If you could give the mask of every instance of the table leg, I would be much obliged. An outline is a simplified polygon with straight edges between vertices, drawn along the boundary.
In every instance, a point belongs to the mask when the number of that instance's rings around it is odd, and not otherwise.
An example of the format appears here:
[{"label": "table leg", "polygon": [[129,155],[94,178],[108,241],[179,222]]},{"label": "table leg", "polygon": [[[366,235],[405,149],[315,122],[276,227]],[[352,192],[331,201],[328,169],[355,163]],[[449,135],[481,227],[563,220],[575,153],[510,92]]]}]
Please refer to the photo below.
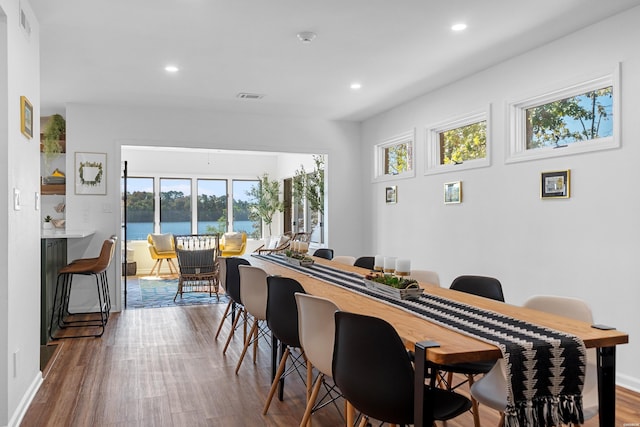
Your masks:
[{"label": "table leg", "polygon": [[612,347],[603,347],[597,349],[598,355],[597,359],[598,375],[599,418],[599,423],[600,427],[615,426],[615,397],[616,393],[615,372],[616,346]]},{"label": "table leg", "polygon": [[432,347],[437,347],[440,345],[433,341],[422,341],[416,343],[414,351],[415,356],[414,365],[414,425],[418,426],[429,425],[433,425],[433,419],[428,419],[432,417],[432,411],[428,411],[429,413],[424,414],[424,399],[425,379],[427,378],[426,355],[426,349]]},{"label": "table leg", "polygon": [[272,383],[275,378],[276,373],[278,364],[277,354],[278,350],[278,340],[272,332],[271,334],[271,379]]},{"label": "table leg", "polygon": [[[284,385],[285,381],[284,379],[284,375],[282,375],[279,382],[278,391],[278,399],[283,402],[284,394]],[[284,343],[280,343],[280,356],[278,360],[280,362],[284,356],[285,350],[286,350],[286,346]],[[293,357],[293,355],[290,356]]]}]

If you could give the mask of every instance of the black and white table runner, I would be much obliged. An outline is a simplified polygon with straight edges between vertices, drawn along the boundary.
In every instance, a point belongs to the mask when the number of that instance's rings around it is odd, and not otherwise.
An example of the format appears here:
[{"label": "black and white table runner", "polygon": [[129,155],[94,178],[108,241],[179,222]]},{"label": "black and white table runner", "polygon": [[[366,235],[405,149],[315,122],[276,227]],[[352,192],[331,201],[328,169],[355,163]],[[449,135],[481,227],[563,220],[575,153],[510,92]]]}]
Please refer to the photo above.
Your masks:
[{"label": "black and white table runner", "polygon": [[571,423],[583,423],[582,402],[582,388],[585,376],[586,350],[582,341],[577,337],[516,319],[497,313],[429,294],[424,294],[417,300],[397,300],[364,287],[362,275],[315,263],[312,267],[301,267],[289,264],[281,255],[257,255],[253,256],[293,269],[320,280],[346,288],[403,309],[434,323],[497,346],[501,349],[507,370],[508,404],[505,414],[505,427],[548,427]]}]

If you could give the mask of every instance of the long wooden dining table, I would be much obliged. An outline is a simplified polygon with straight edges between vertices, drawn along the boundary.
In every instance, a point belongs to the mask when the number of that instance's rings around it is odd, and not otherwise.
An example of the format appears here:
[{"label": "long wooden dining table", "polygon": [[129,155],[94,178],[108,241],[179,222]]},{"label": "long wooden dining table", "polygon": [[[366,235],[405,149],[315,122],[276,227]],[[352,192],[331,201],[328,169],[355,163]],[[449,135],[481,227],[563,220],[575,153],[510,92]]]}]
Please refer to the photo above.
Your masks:
[{"label": "long wooden dining table", "polygon": [[[250,263],[265,270],[268,274],[290,277],[300,282],[307,293],[331,299],[341,310],[378,317],[387,321],[396,329],[407,349],[415,351],[416,386],[415,391],[415,413],[414,425],[423,425],[422,405],[424,382],[428,364],[446,365],[457,363],[499,359],[503,355],[498,347],[430,322],[407,311],[376,299],[311,276],[302,269],[293,269],[256,256],[246,255]],[[425,286],[425,292],[448,299],[577,336],[584,342],[586,348],[596,348],[598,353],[599,423],[601,427],[615,426],[615,396],[616,346],[628,343],[628,334],[617,330],[603,330],[594,328],[591,324],[535,310],[508,304],[436,286]],[[368,270],[315,257],[314,262],[341,270],[366,275]]]}]

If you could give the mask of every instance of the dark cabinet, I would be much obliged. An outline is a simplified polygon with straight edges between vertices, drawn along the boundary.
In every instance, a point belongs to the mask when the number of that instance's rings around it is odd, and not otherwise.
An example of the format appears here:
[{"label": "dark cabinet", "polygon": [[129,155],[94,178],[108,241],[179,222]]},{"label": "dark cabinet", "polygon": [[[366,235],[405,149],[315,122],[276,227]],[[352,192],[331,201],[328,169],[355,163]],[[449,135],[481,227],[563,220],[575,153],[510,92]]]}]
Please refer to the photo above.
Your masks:
[{"label": "dark cabinet", "polygon": [[67,264],[67,240],[63,238],[47,238],[41,240],[41,345],[46,345],[49,339],[49,326],[51,319],[51,313],[53,309],[53,302],[57,276],[59,270]]}]

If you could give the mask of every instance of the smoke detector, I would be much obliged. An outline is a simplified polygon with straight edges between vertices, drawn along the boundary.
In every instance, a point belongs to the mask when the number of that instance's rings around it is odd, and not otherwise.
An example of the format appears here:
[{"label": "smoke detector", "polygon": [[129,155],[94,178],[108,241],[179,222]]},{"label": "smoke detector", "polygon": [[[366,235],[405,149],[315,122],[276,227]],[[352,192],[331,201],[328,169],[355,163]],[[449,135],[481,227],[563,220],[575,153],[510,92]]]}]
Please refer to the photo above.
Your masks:
[{"label": "smoke detector", "polygon": [[308,31],[304,31],[297,34],[298,39],[304,44],[309,44],[316,38],[316,34],[313,32]]}]

